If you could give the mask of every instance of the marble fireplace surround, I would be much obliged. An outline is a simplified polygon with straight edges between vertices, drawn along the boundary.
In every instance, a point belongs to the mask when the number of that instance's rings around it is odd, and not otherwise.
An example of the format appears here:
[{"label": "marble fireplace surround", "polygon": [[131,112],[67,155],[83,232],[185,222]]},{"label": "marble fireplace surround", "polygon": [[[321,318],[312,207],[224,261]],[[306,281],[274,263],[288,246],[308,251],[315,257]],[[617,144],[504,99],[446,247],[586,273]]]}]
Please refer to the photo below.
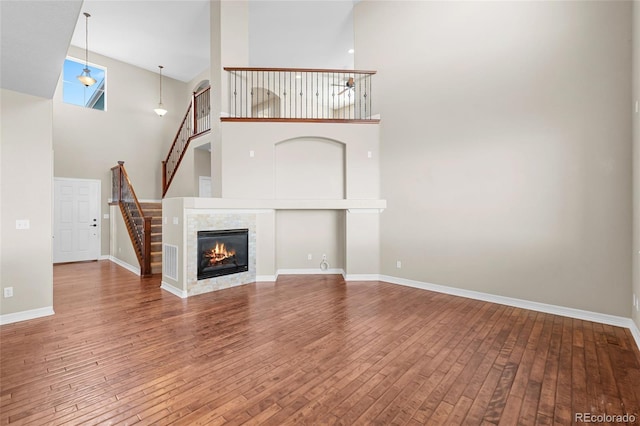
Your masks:
[{"label": "marble fireplace surround", "polygon": [[[183,298],[258,281],[275,281],[279,274],[294,273],[342,273],[347,280],[360,280],[379,275],[379,216],[386,207],[386,200],[251,200],[180,197],[163,199],[163,264],[167,244],[177,248],[177,276],[171,277],[163,272],[161,288]],[[343,268],[326,270],[283,270],[278,267],[276,257],[276,216],[279,211],[318,211],[330,210],[344,218],[344,235],[338,236],[344,243],[344,259],[340,259]],[[249,271],[197,281],[197,232],[204,230],[249,229]]]}]

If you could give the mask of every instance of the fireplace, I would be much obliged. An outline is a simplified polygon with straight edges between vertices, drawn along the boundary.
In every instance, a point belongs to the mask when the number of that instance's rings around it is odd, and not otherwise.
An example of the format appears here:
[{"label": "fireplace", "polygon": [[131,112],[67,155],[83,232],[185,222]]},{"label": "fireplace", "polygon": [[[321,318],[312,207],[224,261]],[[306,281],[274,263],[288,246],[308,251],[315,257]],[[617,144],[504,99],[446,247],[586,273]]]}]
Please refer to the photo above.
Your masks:
[{"label": "fireplace", "polygon": [[248,243],[248,229],[233,229],[231,230],[220,230],[198,231],[197,236],[198,263],[197,278],[198,280],[243,272],[248,271],[248,260],[249,256]]}]

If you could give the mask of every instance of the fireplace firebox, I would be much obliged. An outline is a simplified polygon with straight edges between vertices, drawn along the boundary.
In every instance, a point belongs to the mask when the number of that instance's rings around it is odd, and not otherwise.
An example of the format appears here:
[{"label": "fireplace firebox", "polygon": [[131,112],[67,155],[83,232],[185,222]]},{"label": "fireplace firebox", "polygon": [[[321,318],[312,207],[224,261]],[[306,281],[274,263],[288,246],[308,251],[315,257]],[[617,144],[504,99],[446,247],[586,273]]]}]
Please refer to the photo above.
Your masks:
[{"label": "fireplace firebox", "polygon": [[249,256],[248,241],[248,229],[233,229],[231,230],[220,230],[198,231],[197,235],[198,263],[197,278],[198,280],[243,272],[248,271],[248,260]]}]

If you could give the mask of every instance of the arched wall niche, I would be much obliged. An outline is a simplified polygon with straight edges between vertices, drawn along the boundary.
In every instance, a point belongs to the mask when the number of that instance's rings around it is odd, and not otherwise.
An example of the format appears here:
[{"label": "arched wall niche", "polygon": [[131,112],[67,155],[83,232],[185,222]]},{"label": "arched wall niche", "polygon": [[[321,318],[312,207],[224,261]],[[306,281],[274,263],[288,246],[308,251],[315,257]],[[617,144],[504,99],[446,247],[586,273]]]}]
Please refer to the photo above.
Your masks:
[{"label": "arched wall niche", "polygon": [[299,137],[282,141],[275,144],[275,194],[277,199],[346,199],[345,144],[336,140],[318,137]]},{"label": "arched wall niche", "polygon": [[202,80],[194,87],[193,92],[196,93],[210,86],[210,81],[208,80]]}]

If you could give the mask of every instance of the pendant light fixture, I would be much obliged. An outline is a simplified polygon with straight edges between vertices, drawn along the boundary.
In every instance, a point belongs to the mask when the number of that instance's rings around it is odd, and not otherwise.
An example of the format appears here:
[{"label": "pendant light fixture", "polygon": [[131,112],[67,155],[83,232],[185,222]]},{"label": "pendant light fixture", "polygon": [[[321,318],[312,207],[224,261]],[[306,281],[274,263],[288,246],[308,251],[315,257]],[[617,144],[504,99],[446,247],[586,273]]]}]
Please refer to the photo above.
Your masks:
[{"label": "pendant light fixture", "polygon": [[159,102],[158,107],[154,109],[155,113],[159,116],[164,116],[167,112],[167,111],[164,107],[162,101],[162,72],[163,66],[159,64]]},{"label": "pendant light fixture", "polygon": [[88,67],[88,19],[91,15],[88,13],[84,12],[84,16],[86,17],[85,36],[85,67],[82,72],[77,78],[84,86],[88,87],[96,83],[96,80],[90,75],[90,71]]}]

